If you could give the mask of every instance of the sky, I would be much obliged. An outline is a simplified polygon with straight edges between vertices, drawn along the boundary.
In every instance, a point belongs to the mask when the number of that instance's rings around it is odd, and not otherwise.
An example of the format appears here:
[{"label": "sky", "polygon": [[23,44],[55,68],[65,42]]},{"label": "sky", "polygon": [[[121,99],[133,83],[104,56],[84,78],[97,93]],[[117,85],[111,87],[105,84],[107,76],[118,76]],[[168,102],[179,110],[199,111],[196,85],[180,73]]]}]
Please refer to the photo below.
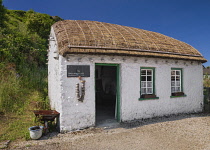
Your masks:
[{"label": "sky", "polygon": [[210,66],[210,0],[3,0],[3,4],[7,9],[16,10],[24,10],[26,11],[32,9],[37,12],[48,14],[52,16],[58,16],[66,20],[87,20],[104,22],[133,27],[156,32],[169,36],[189,44],[198,50],[209,62],[205,63],[204,66]]}]

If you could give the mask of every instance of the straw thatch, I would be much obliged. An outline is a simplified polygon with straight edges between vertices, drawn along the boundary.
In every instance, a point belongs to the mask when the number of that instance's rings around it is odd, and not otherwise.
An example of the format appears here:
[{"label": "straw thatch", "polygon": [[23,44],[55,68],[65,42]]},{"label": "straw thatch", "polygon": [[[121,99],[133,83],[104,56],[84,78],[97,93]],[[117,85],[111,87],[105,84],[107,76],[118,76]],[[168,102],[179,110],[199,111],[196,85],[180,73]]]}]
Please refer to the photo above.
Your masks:
[{"label": "straw thatch", "polygon": [[178,59],[197,60],[203,62],[207,61],[196,49],[189,45],[185,43],[159,33],[144,30],[135,28],[129,27],[113,24],[98,22],[96,21],[67,20],[63,21],[59,21],[52,26],[55,32],[60,55],[64,55],[70,53],[96,54],[116,55],[139,56],[170,58]]}]

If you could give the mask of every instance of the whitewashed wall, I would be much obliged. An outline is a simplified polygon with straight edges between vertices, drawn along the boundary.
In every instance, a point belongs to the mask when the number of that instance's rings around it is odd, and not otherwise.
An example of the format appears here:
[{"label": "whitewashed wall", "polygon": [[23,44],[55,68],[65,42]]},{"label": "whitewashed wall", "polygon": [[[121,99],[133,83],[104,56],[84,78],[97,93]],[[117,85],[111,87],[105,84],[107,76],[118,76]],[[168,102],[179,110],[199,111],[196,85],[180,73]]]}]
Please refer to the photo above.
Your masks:
[{"label": "whitewashed wall", "polygon": [[[122,112],[121,116],[122,121],[135,120],[133,119],[149,118],[153,117],[173,114],[193,112],[198,112],[202,111],[203,101],[202,66],[200,63],[196,62],[191,63],[190,61],[181,61],[181,60],[177,62],[173,60],[157,59],[149,59],[145,62],[145,58],[140,58],[137,63],[133,63],[131,59],[122,64],[121,65],[121,90]],[[140,67],[155,67],[155,83],[156,95],[160,99],[137,101],[140,96]],[[183,87],[184,93],[188,96],[184,97],[174,98],[170,98],[171,94],[171,68],[183,68]],[[130,82],[123,82],[128,80]]]},{"label": "whitewashed wall", "polygon": [[[67,58],[71,60],[67,61],[64,57],[61,58],[62,62],[61,67],[61,93],[62,109],[61,114],[60,125],[61,131],[69,130],[73,130],[87,127],[92,126],[94,126],[95,122],[95,105],[94,74],[94,64],[88,60],[87,56],[80,61],[82,62],[78,62],[78,57],[71,56]],[[81,87],[81,83],[80,81],[77,77],[73,77],[67,78],[67,65],[90,65],[90,77],[87,77],[81,78],[86,81],[85,86],[85,98],[83,102],[78,101],[76,97],[76,83],[79,83]]]},{"label": "whitewashed wall", "polygon": [[48,59],[48,94],[50,101],[51,109],[55,109],[60,112],[61,112],[62,108],[61,101],[61,78],[60,73],[61,59],[58,58],[63,56],[59,56],[57,52],[58,52],[56,40],[53,30],[51,30],[51,32],[49,42]]},{"label": "whitewashed wall", "polygon": [[[203,81],[202,67],[202,63],[188,61],[153,58],[135,57],[129,57],[90,55],[67,55],[65,58],[60,55],[55,59],[57,49],[56,38],[55,41],[50,39],[50,45],[48,70],[49,96],[52,108],[60,112],[60,131],[66,131],[75,130],[96,125],[95,124],[95,63],[100,63],[119,64],[120,68],[120,99],[121,103],[120,114],[122,121],[128,121],[136,119],[149,118],[159,116],[181,113],[185,113],[198,112],[202,111],[203,101],[203,90],[202,79]],[[140,67],[155,67],[155,85],[156,95],[159,99],[139,101],[140,95]],[[90,77],[85,77],[82,79],[86,81],[85,98],[83,102],[77,100],[75,91],[76,83],[80,83],[79,79],[75,77],[67,78],[67,65],[90,65]],[[171,68],[183,68],[183,84],[184,92],[187,96],[186,97],[170,98],[171,94]],[[52,29],[51,36],[55,37]]]}]

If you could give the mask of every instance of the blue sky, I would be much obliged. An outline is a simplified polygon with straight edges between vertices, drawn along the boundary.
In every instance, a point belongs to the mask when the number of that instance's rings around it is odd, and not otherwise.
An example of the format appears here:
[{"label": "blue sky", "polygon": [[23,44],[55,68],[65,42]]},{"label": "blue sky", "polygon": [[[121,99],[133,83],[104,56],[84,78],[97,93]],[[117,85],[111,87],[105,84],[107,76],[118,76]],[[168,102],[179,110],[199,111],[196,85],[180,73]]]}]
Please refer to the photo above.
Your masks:
[{"label": "blue sky", "polygon": [[[77,20],[87,20],[98,21],[122,25],[153,31],[169,36],[187,43],[199,50],[206,59],[210,61],[210,0],[3,0],[3,4],[7,9],[18,10],[24,10],[26,11],[32,9],[37,12],[44,13],[54,16],[58,16],[64,19]],[[203,64],[206,66],[210,66],[210,62]]]}]

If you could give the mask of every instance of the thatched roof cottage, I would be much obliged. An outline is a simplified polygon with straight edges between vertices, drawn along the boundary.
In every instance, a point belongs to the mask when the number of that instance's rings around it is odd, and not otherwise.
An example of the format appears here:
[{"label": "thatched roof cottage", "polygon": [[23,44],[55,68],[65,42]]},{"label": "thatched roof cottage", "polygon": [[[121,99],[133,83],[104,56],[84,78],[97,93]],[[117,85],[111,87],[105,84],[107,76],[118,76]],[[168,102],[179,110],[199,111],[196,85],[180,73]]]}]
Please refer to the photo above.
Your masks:
[{"label": "thatched roof cottage", "polygon": [[49,42],[50,43],[48,57],[49,55],[48,69],[49,75],[48,79],[49,83],[49,96],[52,109],[56,109],[60,114],[60,131],[73,130],[94,126],[108,119],[112,119],[120,122],[166,115],[182,113],[200,112],[203,108],[203,88],[202,84],[203,78],[203,70],[202,63],[207,61],[198,50],[185,43],[159,33],[144,30],[125,26],[94,21],[86,21],[66,20],[55,23],[52,27]]}]

